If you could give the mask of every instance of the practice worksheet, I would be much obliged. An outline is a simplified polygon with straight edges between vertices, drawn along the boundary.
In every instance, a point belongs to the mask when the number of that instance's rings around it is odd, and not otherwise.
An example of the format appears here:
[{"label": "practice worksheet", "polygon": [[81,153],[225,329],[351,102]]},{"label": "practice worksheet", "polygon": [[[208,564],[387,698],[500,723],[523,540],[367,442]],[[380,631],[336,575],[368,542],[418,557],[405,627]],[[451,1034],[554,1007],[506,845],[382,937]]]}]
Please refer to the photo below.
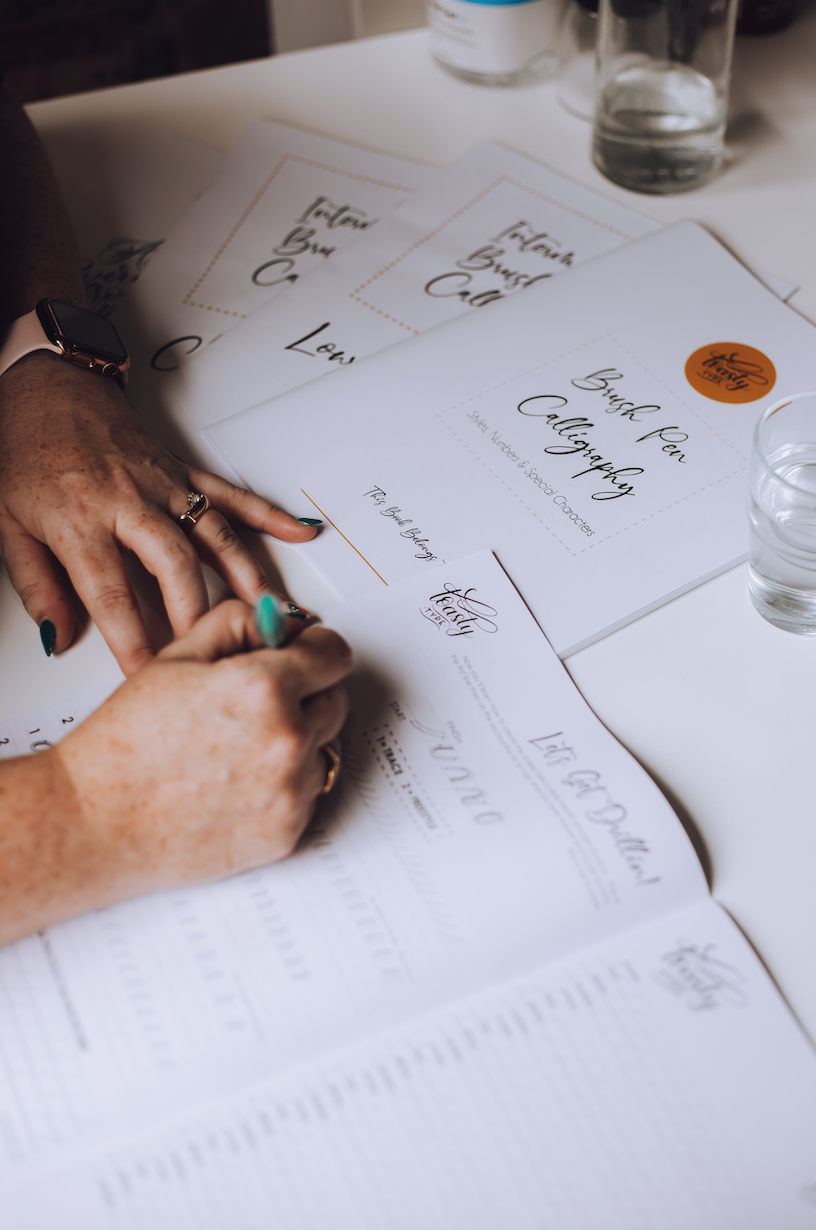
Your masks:
[{"label": "practice worksheet", "polygon": [[103,1147],[2,1196],[6,1218],[20,1230],[311,1230],[542,1230],[770,1230],[811,1230],[816,1216],[816,1057],[750,948],[719,906],[708,900],[593,947],[568,960],[537,968],[276,1080],[269,1080],[192,1114],[179,1113],[161,1128]]},{"label": "practice worksheet", "polygon": [[380,224],[364,245],[357,243],[309,275],[294,298],[276,299],[246,318],[167,381],[167,413],[191,436],[223,417],[313,379],[457,316],[481,315],[481,309],[659,228],[657,224],[495,143],[485,140],[448,167]]},{"label": "practice worksheet", "polygon": [[124,308],[117,313],[116,322],[132,356],[132,373],[128,396],[156,433],[169,439],[161,408],[166,377],[255,309],[294,287],[306,273],[333,260],[350,242],[370,238],[390,211],[428,182],[433,170],[407,160],[376,153],[262,119],[252,124],[228,155],[217,179],[177,224]]},{"label": "practice worksheet", "polygon": [[[144,896],[49,929],[0,951],[0,1183],[8,1182],[71,1146],[105,1139],[300,1064],[475,990],[707,898],[707,884],[686,833],[653,782],[588,709],[506,576],[487,552],[389,589],[363,605],[338,607],[330,622],[351,642],[357,662],[350,684],[353,716],[344,733],[344,768],[338,788],[324,799],[299,851],[287,861],[214,884]],[[26,741],[45,725],[42,714],[16,724]]]},{"label": "practice worksheet", "polygon": [[246,485],[299,515],[306,499],[326,525],[318,538],[302,548],[347,600],[485,546],[495,550],[559,654],[567,655],[743,558],[747,550],[746,477],[753,426],[761,410],[774,399],[809,386],[815,328],[772,295],[703,229],[688,221],[661,230],[467,318],[455,320],[210,428],[207,435]]}]

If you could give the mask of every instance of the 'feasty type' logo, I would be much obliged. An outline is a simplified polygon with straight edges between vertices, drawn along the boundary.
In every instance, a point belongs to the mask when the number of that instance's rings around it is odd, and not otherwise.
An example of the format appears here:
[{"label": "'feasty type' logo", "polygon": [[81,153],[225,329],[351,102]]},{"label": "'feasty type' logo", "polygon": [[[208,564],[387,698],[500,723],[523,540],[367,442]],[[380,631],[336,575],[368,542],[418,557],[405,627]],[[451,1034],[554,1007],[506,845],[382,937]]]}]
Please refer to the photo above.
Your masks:
[{"label": "'feasty type' logo", "polygon": [[752,347],[733,342],[723,342],[707,345],[697,350],[688,358],[685,368],[686,379],[695,391],[710,399],[729,404],[739,404],[755,401],[771,392],[776,381],[776,373],[773,363],[766,355]]},{"label": "'feasty type' logo", "polygon": [[418,608],[423,617],[433,623],[449,636],[473,636],[476,630],[492,634],[498,630],[496,609],[474,597],[475,591],[473,587],[465,589],[447,582],[441,591],[430,596],[427,606]]}]

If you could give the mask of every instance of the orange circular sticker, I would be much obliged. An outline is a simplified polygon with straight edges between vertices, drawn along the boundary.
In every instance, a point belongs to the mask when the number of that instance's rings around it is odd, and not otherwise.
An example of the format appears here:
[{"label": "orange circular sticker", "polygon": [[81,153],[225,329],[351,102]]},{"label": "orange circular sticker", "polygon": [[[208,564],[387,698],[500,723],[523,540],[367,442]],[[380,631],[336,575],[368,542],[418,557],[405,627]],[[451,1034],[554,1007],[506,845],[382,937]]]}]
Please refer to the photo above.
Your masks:
[{"label": "orange circular sticker", "polygon": [[688,381],[697,392],[710,399],[725,403],[734,404],[752,402],[770,393],[776,383],[776,371],[770,359],[761,352],[749,346],[731,342],[709,344],[697,350],[688,358],[685,368],[685,374]]}]

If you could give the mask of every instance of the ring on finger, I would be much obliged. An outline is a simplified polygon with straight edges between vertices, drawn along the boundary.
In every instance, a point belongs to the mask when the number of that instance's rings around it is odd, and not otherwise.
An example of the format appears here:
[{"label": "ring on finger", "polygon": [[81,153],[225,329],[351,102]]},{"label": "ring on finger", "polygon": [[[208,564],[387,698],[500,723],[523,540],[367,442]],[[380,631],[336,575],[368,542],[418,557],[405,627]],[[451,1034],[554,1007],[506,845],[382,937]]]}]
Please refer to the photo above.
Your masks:
[{"label": "ring on finger", "polygon": [[179,517],[179,521],[183,528],[193,528],[210,507],[210,502],[208,497],[204,494],[190,492],[187,497],[188,509]]},{"label": "ring on finger", "polygon": [[324,794],[330,793],[336,783],[338,777],[342,766],[342,760],[340,754],[331,744],[327,744],[320,749],[327,757],[329,762],[327,775],[324,783],[319,793]]}]

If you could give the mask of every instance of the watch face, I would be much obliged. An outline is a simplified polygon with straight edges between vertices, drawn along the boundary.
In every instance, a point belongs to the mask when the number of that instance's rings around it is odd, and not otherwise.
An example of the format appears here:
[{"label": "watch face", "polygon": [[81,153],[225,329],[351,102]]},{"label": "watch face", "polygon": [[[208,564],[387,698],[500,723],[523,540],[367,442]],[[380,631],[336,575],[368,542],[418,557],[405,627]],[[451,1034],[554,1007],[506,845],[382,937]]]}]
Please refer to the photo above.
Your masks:
[{"label": "watch face", "polygon": [[113,324],[104,318],[84,309],[53,299],[48,301],[51,312],[62,334],[73,345],[92,352],[99,352],[119,363],[127,359],[127,352]]}]

